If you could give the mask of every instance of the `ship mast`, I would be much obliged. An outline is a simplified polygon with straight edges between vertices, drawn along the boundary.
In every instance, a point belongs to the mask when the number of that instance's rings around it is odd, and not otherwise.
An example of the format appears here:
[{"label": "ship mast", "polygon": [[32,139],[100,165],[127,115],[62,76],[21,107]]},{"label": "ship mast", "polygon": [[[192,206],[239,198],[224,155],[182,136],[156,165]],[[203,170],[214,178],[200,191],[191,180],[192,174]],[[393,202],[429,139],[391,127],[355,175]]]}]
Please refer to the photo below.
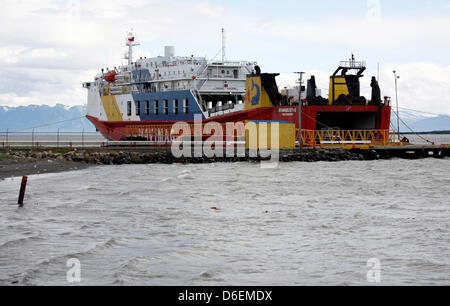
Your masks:
[{"label": "ship mast", "polygon": [[226,57],[226,43],[225,34],[225,30],[226,29],[222,28],[222,63],[225,63]]},{"label": "ship mast", "polygon": [[132,32],[129,32],[127,37],[126,44],[129,47],[128,52],[125,56],[125,60],[126,58],[128,61],[128,65],[131,65],[133,62],[133,47],[135,46],[139,46],[140,44],[135,42],[135,37]]}]

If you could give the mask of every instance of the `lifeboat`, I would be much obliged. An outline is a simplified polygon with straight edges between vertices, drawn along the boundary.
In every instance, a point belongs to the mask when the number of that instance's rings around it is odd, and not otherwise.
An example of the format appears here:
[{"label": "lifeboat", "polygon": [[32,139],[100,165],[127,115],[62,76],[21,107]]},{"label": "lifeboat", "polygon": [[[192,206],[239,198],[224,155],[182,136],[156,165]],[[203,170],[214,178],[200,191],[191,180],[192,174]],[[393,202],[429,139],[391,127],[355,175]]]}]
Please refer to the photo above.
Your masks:
[{"label": "lifeboat", "polygon": [[105,81],[106,81],[110,83],[114,83],[116,81],[116,77],[117,73],[116,71],[112,71],[110,72],[105,74],[104,77]]}]

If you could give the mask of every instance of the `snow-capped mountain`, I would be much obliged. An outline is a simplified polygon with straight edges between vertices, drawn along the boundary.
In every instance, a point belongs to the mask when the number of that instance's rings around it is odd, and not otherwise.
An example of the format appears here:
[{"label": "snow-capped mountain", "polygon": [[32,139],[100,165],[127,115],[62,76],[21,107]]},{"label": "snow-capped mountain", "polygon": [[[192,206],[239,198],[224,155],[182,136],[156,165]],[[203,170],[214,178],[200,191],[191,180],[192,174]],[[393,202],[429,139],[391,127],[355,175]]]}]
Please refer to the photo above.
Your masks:
[{"label": "snow-capped mountain", "polygon": [[0,131],[6,131],[7,129],[10,131],[31,131],[34,127],[36,131],[45,132],[56,132],[59,128],[61,132],[79,132],[84,129],[87,132],[94,132],[95,129],[91,123],[84,117],[87,111],[87,106],[83,105],[79,106],[68,107],[58,103],[56,106],[38,105],[34,105],[15,107],[0,106]]}]

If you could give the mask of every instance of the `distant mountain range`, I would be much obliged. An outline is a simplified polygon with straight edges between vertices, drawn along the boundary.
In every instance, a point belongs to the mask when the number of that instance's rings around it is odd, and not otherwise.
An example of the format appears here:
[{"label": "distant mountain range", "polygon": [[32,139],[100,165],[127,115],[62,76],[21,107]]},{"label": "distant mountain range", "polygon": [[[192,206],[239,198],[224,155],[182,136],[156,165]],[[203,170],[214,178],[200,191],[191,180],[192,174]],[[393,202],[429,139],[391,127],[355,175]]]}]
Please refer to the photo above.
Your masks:
[{"label": "distant mountain range", "polygon": [[59,128],[61,132],[81,132],[83,129],[87,132],[95,132],[95,128],[85,117],[87,110],[87,105],[69,107],[58,103],[56,106],[39,105],[34,105],[15,107],[0,106],[0,131],[22,131],[27,132],[35,128],[35,131],[44,132],[56,132]]},{"label": "distant mountain range", "polygon": [[[403,111],[400,111],[400,119],[406,123],[413,131],[418,132],[446,131],[450,131],[450,116],[429,116],[419,115],[415,113]],[[393,113],[391,119],[392,126],[396,129],[397,123],[397,118],[395,113],[393,109]],[[410,132],[412,131],[401,122],[400,123],[400,132]]]},{"label": "distant mountain range", "polygon": [[[0,131],[30,131],[35,127],[35,131],[44,132],[56,132],[58,128],[63,132],[80,132],[84,129],[87,132],[95,132],[95,127],[84,117],[87,112],[87,106],[83,105],[70,107],[58,104],[55,106],[39,105],[34,105],[15,107],[0,106]],[[400,111],[400,118],[410,127],[417,132],[422,132],[450,130],[450,116],[438,116],[432,117],[420,115],[410,112]],[[392,126],[396,127],[397,123],[395,113],[392,113]],[[401,132],[410,132],[410,130],[401,123]]]},{"label": "distant mountain range", "polygon": [[417,122],[414,122],[410,127],[415,131],[425,132],[432,131],[450,131],[450,117],[446,116],[438,116],[440,117],[436,117],[424,119]]}]

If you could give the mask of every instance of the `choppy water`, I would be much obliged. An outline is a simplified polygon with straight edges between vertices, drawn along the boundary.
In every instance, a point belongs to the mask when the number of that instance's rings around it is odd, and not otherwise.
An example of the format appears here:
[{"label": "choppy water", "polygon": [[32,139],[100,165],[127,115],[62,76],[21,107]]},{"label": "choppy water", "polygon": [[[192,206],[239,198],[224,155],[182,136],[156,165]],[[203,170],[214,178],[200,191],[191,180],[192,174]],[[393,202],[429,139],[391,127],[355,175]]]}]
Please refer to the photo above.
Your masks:
[{"label": "choppy water", "polygon": [[81,285],[367,285],[367,260],[377,257],[381,262],[381,285],[450,285],[450,160],[427,159],[412,161],[401,160],[327,163],[287,163],[274,170],[265,170],[252,163],[193,165],[102,166],[81,171],[30,177],[25,209],[15,208],[20,179],[8,179],[0,182],[1,213],[0,218],[0,286],[17,282],[26,285],[66,285],[67,260],[73,258],[81,260]]},{"label": "choppy water", "polygon": [[429,142],[433,142],[436,144],[450,144],[450,135],[446,134],[420,134],[416,135],[404,135],[414,144],[426,144]]}]

